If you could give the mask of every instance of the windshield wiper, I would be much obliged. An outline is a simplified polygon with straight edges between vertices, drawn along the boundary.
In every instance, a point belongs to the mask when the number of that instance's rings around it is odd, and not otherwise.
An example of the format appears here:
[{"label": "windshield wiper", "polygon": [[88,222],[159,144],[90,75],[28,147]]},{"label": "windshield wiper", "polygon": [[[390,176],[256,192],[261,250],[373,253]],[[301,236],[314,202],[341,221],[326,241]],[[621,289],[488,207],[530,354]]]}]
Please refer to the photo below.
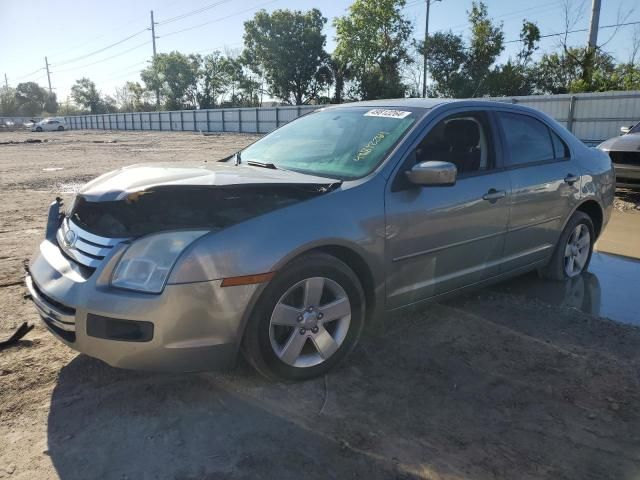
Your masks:
[{"label": "windshield wiper", "polygon": [[278,169],[275,165],[275,164],[268,162],[262,162],[251,160],[247,162],[247,165],[254,166],[271,169]]}]

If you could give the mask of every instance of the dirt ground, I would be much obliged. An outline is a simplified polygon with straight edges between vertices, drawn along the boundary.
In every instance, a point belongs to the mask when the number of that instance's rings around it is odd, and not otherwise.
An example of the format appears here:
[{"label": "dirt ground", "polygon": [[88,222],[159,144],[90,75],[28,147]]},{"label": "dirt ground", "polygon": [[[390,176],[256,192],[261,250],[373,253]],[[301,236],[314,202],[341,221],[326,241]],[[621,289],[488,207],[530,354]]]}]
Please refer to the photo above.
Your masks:
[{"label": "dirt ground", "polygon": [[[33,307],[23,298],[22,265],[42,238],[47,206],[57,194],[69,199],[73,188],[103,172],[134,163],[174,160],[214,160],[230,154],[255,138],[247,135],[202,136],[193,134],[113,132],[67,132],[47,134],[5,133],[0,138],[0,338],[26,320],[37,326],[18,346],[0,351],[0,479],[186,479],[312,478],[539,479],[640,479],[640,329],[494,288],[411,313],[386,318],[384,324],[368,330],[360,346],[343,366],[323,379],[292,385],[268,383],[241,362],[233,372],[180,375],[150,374],[115,369],[63,346],[41,325]],[[43,143],[21,143],[31,137]]]}]

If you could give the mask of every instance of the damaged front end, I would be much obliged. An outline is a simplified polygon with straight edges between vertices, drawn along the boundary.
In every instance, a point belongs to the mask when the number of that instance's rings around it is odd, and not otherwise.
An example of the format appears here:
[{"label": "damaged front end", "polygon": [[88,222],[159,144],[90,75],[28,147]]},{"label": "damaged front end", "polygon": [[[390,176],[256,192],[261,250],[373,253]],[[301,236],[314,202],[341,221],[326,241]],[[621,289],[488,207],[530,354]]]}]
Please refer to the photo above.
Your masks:
[{"label": "damaged front end", "polygon": [[129,193],[116,200],[89,200],[81,193],[77,195],[67,213],[60,218],[56,238],[59,247],[64,254],[78,264],[84,276],[89,276],[116,245],[142,236],[164,232],[188,230],[204,233],[215,232],[263,214],[324,194],[332,188],[334,184],[271,184],[214,185],[164,185]]},{"label": "damaged front end", "polygon": [[312,185],[267,185],[218,186],[164,186],[129,194],[119,201],[88,201],[82,195],[78,195],[68,215],[69,219],[81,228],[96,235],[107,237],[135,237],[162,231],[189,228],[205,229],[215,231],[231,226],[256,216],[314,197],[327,191],[326,186]]}]

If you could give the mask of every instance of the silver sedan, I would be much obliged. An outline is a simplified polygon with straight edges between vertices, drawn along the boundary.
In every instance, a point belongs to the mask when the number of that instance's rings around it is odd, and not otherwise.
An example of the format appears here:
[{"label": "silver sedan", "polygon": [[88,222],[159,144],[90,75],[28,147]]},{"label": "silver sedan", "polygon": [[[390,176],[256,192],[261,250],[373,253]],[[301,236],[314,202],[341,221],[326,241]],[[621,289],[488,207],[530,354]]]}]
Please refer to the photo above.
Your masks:
[{"label": "silver sedan", "polygon": [[616,180],[607,154],[585,146],[555,121],[533,109],[493,102],[407,99],[359,103],[328,107],[302,117],[277,130],[229,158],[213,163],[133,166],[105,174],[86,185],[64,212],[58,201],[51,205],[45,238],[30,263],[26,281],[36,308],[49,330],[70,347],[121,368],[190,371],[231,367],[241,350],[258,371],[271,378],[294,380],[321,375],[342,361],[356,345],[365,326],[394,311],[421,304],[536,269],[550,279],[560,280],[579,275],[588,268],[594,243],[609,221]]}]

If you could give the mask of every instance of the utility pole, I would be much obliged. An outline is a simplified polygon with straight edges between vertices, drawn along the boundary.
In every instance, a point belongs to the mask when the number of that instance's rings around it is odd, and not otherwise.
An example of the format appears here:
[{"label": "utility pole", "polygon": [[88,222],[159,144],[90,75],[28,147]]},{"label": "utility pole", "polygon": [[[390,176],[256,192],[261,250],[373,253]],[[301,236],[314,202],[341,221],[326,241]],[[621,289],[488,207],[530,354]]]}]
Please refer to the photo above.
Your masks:
[{"label": "utility pole", "polygon": [[48,83],[49,93],[52,94],[52,90],[50,77],[50,73],[48,61],[47,57],[45,55],[45,62],[47,74]]},{"label": "utility pole", "polygon": [[598,33],[600,12],[601,2],[600,0],[592,0],[592,7],[590,24],[588,46],[590,50],[595,50],[597,47],[597,39]]},{"label": "utility pole", "polygon": [[[153,58],[155,61],[156,55],[156,41],[155,28],[154,15],[153,10],[150,11],[151,21],[152,44],[153,46]],[[160,108],[160,95],[159,88],[157,88],[156,91],[156,109],[159,110]]]},{"label": "utility pole", "polygon": [[597,39],[598,33],[601,2],[600,0],[592,0],[592,7],[587,51],[583,63],[582,79],[589,87],[592,83],[595,60],[597,45]]},{"label": "utility pole", "polygon": [[430,6],[432,2],[439,1],[442,0],[425,0],[426,4],[425,30],[424,40],[423,63],[423,74],[422,97],[426,98],[427,72],[428,68],[427,63],[427,47],[428,39]]},{"label": "utility pole", "polygon": [[5,87],[8,88],[8,82],[7,75],[5,72],[4,76],[5,80]]}]

